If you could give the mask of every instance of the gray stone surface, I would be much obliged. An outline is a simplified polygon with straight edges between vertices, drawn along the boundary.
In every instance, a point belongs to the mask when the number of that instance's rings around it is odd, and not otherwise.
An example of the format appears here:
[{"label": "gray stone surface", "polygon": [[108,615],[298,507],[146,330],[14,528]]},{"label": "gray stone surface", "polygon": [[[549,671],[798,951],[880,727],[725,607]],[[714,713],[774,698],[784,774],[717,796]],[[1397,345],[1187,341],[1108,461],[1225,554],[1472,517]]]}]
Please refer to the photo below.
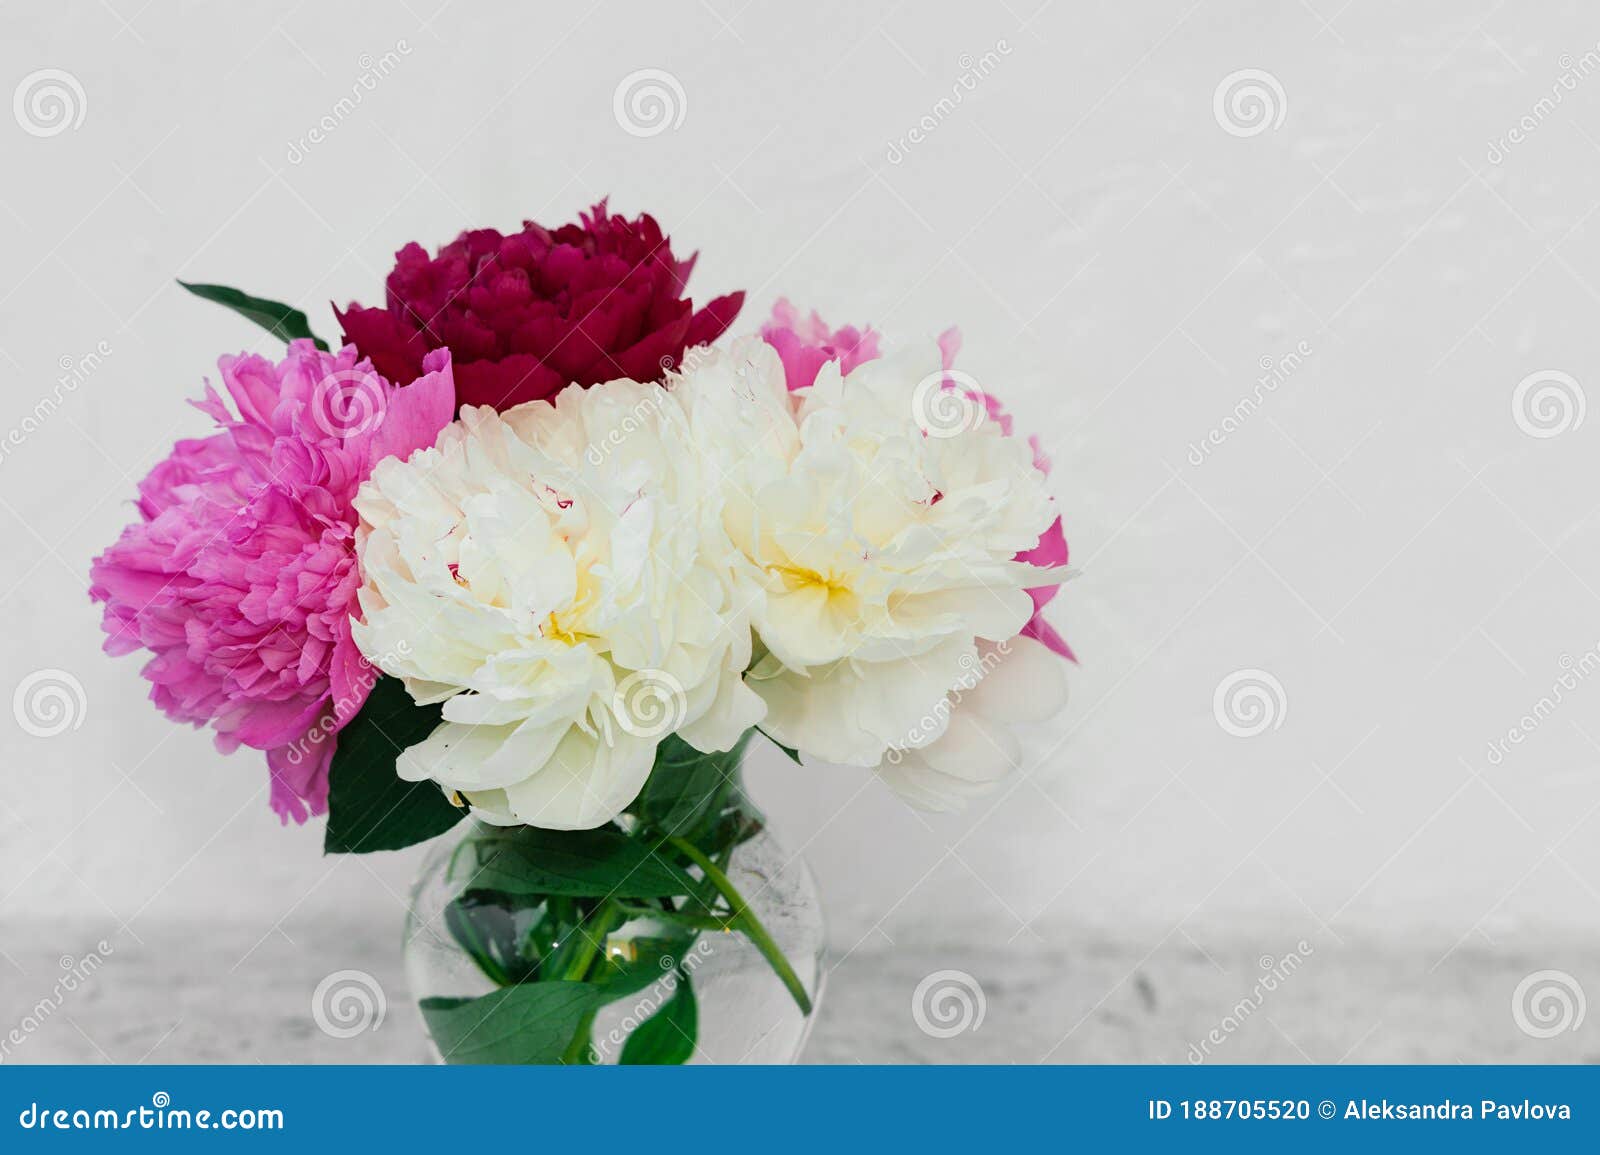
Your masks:
[{"label": "gray stone surface", "polygon": [[[1600,1027],[1592,1016],[1551,1038],[1535,1038],[1519,1028],[1512,1012],[1512,994],[1526,975],[1556,965],[1591,992],[1600,990],[1600,951],[1540,946],[1535,959],[1508,948],[1366,942],[1316,948],[1272,991],[1255,996],[1263,962],[1254,952],[1202,949],[1178,931],[1156,942],[1090,936],[1067,950],[1030,940],[864,945],[835,962],[805,1061],[833,1063],[1184,1063],[1213,1029],[1225,1040],[1210,1047],[1211,1062],[1600,1062]],[[156,924],[114,941],[102,967],[30,1029],[39,1001],[53,1001],[63,955],[82,960],[95,948],[101,932],[12,923],[1,930],[0,1036],[17,1027],[24,1041],[8,1045],[5,1062],[410,1063],[427,1057],[418,1017],[407,995],[400,962],[399,929],[374,923],[341,925],[319,922],[265,935],[258,926]],[[345,1040],[320,1031],[309,1012],[312,992],[324,975],[345,968],[368,971],[386,992],[387,1012],[380,1027]],[[913,993],[928,974],[945,970],[963,971],[982,989],[982,1023],[945,1039],[925,1034],[912,1015]]]}]

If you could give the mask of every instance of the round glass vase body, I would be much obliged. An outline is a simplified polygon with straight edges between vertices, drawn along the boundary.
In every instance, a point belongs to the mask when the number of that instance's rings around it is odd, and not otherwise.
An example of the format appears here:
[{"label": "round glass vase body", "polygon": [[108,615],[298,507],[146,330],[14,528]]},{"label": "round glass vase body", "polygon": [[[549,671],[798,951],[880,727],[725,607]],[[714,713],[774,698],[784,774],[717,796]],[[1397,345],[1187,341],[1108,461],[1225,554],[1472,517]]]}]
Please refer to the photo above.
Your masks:
[{"label": "round glass vase body", "polygon": [[[596,832],[555,832],[466,821],[430,848],[415,884],[405,929],[404,970],[430,1036],[432,1058],[448,1062],[672,1063],[788,1063],[796,1061],[809,1033],[823,981],[824,926],[818,894],[804,860],[783,850],[743,793],[735,750],[731,772],[693,820],[653,823],[647,806]],[[609,871],[597,885],[571,881],[596,871],[596,861]]]}]

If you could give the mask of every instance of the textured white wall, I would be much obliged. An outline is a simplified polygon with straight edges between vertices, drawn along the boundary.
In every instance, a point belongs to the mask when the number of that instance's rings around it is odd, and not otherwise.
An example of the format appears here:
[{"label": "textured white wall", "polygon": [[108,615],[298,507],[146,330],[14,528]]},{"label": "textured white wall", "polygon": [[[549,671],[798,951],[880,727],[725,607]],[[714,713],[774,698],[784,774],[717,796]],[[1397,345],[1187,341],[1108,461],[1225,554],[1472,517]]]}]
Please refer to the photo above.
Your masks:
[{"label": "textured white wall", "polygon": [[[0,428],[19,428],[62,370],[104,342],[112,352],[38,429],[0,457],[4,694],[42,667],[69,670],[87,690],[82,727],[46,740],[0,724],[0,922],[44,914],[125,926],[223,911],[272,931],[313,913],[395,921],[414,858],[322,861],[317,829],[281,831],[265,805],[257,760],[216,756],[206,736],[172,727],[146,704],[135,660],[102,658],[86,565],[129,517],[133,481],[202,417],[183,408],[220,352],[269,347],[250,327],[178,291],[172,278],[215,280],[302,304],[333,335],[327,300],[378,299],[391,252],[412,238],[435,245],[465,226],[563,220],[607,192],[620,211],[653,211],[685,249],[700,248],[696,296],[749,288],[748,331],[779,294],[908,339],[961,324],[968,368],[1045,441],[1080,577],[1054,613],[1083,659],[1066,716],[1030,735],[1030,770],[965,816],[920,818],[852,770],[802,771],[768,758],[756,769],[759,796],[820,877],[840,943],[956,936],[973,919],[1001,936],[1070,942],[1084,924],[1202,940],[1242,924],[1295,938],[1423,930],[1441,940],[1586,933],[1600,914],[1600,677],[1583,679],[1498,762],[1487,752],[1600,637],[1600,539],[1594,515],[1600,419],[1536,439],[1513,420],[1512,391],[1529,373],[1552,368],[1599,388],[1600,76],[1584,69],[1600,27],[1591,6],[1207,3],[1006,5],[448,4],[5,6],[0,88],[46,67],[71,72],[87,100],[81,126],[44,139],[1,117]],[[620,130],[611,103],[621,77],[643,67],[669,70],[687,94],[682,127],[645,140]],[[1218,682],[1246,667],[1271,672],[1287,696],[1280,727],[1248,740],[1225,733],[1212,714]],[[1218,82],[1246,67],[1270,71],[1286,96],[1283,124],[1248,138],[1225,133],[1213,111]],[[1190,450],[1252,393],[1263,368],[1300,348],[1302,362],[1196,466]],[[345,117],[334,106],[386,52],[399,61]],[[968,65],[988,72],[945,107]],[[304,140],[324,115],[336,120],[322,144]]]}]

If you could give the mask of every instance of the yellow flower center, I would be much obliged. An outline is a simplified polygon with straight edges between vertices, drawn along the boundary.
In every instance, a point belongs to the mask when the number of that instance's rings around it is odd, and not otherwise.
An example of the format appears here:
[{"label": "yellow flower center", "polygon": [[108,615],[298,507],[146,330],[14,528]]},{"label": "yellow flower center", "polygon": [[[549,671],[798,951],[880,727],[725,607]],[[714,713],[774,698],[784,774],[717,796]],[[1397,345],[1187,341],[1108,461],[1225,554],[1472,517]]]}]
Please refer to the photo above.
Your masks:
[{"label": "yellow flower center", "polygon": [[789,591],[820,590],[829,601],[855,597],[846,579],[830,572],[825,574],[811,568],[792,565],[779,565],[771,568],[780,577]]}]

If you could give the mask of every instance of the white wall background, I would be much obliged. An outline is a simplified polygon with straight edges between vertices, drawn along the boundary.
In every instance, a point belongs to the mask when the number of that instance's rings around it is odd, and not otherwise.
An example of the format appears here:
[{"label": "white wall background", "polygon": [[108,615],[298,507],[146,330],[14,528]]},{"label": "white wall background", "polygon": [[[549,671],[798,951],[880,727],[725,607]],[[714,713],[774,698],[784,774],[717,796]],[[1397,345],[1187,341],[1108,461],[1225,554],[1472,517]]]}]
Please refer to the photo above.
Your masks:
[{"label": "white wall background", "polygon": [[[1209,943],[1236,933],[1537,942],[1590,935],[1600,913],[1600,677],[1583,680],[1497,765],[1487,752],[1600,637],[1600,414],[1553,437],[1529,437],[1512,415],[1517,382],[1547,368],[1600,388],[1600,56],[1600,16],[1591,5],[1304,3],[764,5],[729,3],[139,5],[4,4],[0,90],[45,67],[71,72],[85,97],[82,125],[43,139],[0,116],[0,428],[19,428],[62,371],[104,341],[113,352],[45,423],[0,457],[0,691],[47,667],[70,671],[87,691],[81,727],[46,740],[0,724],[0,936],[34,918],[125,928],[218,914],[272,929],[314,915],[394,924],[416,859],[322,860],[319,828],[281,830],[264,803],[264,768],[249,754],[226,759],[149,708],[135,660],[102,658],[87,564],[130,517],[134,481],[203,418],[184,407],[220,353],[270,345],[246,324],[177,290],[173,278],[221,281],[306,306],[319,332],[336,335],[327,301],[377,300],[392,251],[415,238],[433,247],[467,226],[564,221],[605,193],[619,210],[654,212],[684,249],[700,248],[696,298],[747,287],[746,332],[780,295],[909,339],[961,324],[968,368],[1046,442],[1080,577],[1054,614],[1082,658],[1067,714],[1030,737],[1028,770],[965,816],[924,819],[854,771],[802,772],[769,758],[757,768],[759,798],[820,876],[839,945],[956,937],[977,923],[1001,938],[1071,943],[1087,927]],[[682,127],[646,140],[624,133],[612,115],[613,89],[642,67],[671,71],[687,95]],[[1280,726],[1250,740],[1231,736],[1213,718],[1213,690],[1240,668],[1269,670],[1287,695]],[[1286,94],[1282,125],[1248,138],[1226,133],[1212,111],[1218,82],[1246,67],[1270,71]],[[1189,449],[1232,413],[1263,370],[1304,341],[1305,362],[1197,467]],[[381,56],[405,44],[397,66],[298,164],[288,154]],[[935,107],[986,52],[999,61],[946,116]],[[902,139],[926,115],[937,125],[919,144]],[[1527,116],[1526,139],[1488,152]]]}]

